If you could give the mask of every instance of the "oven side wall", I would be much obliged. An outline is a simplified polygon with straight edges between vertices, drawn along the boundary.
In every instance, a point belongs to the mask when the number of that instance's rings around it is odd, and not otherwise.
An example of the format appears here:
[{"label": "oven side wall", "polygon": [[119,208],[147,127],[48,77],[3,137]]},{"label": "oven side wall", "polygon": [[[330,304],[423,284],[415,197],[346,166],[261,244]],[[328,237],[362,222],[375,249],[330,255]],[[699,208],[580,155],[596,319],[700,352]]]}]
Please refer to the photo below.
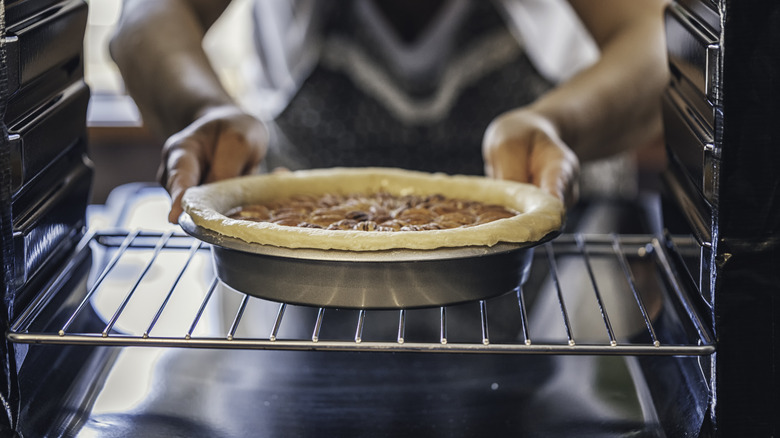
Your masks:
[{"label": "oven side wall", "polygon": [[777,125],[780,120],[780,3],[768,1],[752,2],[726,0],[720,5],[723,22],[722,47],[722,125],[716,129],[716,141],[721,140],[720,176],[718,205],[713,212],[713,227],[716,247],[712,261],[715,330],[717,339],[717,351],[714,363],[714,423],[717,436],[778,436],[780,429],[777,413],[780,409],[780,382],[778,376],[780,341],[780,201],[780,132]]},{"label": "oven side wall", "polygon": [[[3,284],[0,314],[0,328],[5,335],[10,323],[36,294],[49,284],[74,251],[86,228],[86,210],[91,188],[92,166],[87,156],[86,131],[86,113],[90,92],[83,79],[83,41],[87,18],[87,3],[83,0],[0,0],[0,125],[2,132],[0,143],[0,244]],[[29,370],[36,367],[49,368],[61,378],[55,381],[67,389],[72,374],[61,374],[63,367],[51,366],[58,349],[44,349],[9,343],[4,336],[0,348],[0,365],[3,369],[0,384],[0,396],[4,412],[0,415],[0,435],[45,436],[40,433],[21,433],[31,425],[42,428],[40,419],[53,421],[40,406],[59,405],[65,391],[39,385]],[[39,416],[23,425],[24,412],[34,412]]]},{"label": "oven side wall", "polygon": [[[7,93],[7,78],[5,32],[5,20],[4,3],[0,1],[0,128],[2,132],[0,139],[0,260],[3,264],[0,268],[0,276],[2,276],[2,296],[7,297],[9,286],[8,279],[12,270],[12,252],[10,234],[10,171],[10,158],[7,126],[4,121]],[[0,383],[0,402],[4,407],[3,412],[0,416],[0,432],[6,432],[12,429],[11,421],[12,415],[8,408],[11,404],[11,382],[9,358],[9,342],[4,338],[0,345],[0,365],[2,369],[2,375]],[[0,327],[4,332],[8,325],[8,313],[4,298],[0,307]]]}]

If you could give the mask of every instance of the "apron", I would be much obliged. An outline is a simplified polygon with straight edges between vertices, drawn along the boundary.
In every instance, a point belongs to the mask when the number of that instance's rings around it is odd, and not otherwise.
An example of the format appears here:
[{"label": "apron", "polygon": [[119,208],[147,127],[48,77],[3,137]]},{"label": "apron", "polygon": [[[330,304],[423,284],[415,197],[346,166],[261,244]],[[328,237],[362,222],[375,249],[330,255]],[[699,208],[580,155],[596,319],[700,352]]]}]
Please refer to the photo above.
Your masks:
[{"label": "apron", "polygon": [[282,166],[293,170],[306,168],[384,166],[431,172],[479,175],[485,173],[481,145],[485,129],[494,118],[505,111],[530,103],[553,86],[533,66],[491,1],[454,0],[445,4],[429,27],[411,42],[401,42],[370,1],[345,2],[326,22],[319,61],[285,108],[271,123],[272,139],[266,161],[268,169]]}]

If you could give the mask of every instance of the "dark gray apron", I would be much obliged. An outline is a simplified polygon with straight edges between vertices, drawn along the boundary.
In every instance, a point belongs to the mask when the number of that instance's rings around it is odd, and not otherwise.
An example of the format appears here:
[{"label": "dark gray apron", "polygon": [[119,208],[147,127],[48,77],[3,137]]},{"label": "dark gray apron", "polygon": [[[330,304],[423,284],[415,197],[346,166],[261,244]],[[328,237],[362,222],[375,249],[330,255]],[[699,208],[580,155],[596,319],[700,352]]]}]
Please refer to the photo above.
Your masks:
[{"label": "dark gray apron", "polygon": [[[283,166],[293,169],[301,168],[384,166],[426,171],[483,175],[484,168],[481,150],[483,133],[491,121],[502,112],[528,104],[552,86],[539,74],[521,50],[516,50],[516,56],[461,88],[445,116],[432,122],[410,123],[395,116],[379,98],[366,94],[345,72],[329,68],[321,62],[313,71],[286,108],[275,121],[275,135],[267,159],[268,168]],[[326,27],[326,38],[335,36],[363,46],[363,52],[372,58],[408,96],[423,101],[436,92],[443,70],[435,71],[417,81],[395,75],[392,68],[368,45],[370,40],[362,32],[352,8],[345,7],[338,9]],[[509,31],[492,2],[479,0],[471,2],[469,14],[454,34],[457,48],[449,58],[454,58],[487,35]],[[518,44],[514,39],[509,38],[510,44]]]}]

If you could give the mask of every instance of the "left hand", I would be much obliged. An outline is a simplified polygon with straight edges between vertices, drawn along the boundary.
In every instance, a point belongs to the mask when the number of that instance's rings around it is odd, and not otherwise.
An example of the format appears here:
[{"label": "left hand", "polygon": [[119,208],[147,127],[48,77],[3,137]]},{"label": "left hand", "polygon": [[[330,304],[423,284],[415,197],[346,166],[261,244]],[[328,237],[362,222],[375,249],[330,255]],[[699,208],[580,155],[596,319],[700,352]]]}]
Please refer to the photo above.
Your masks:
[{"label": "left hand", "polygon": [[578,196],[579,160],[575,153],[561,140],[553,124],[542,116],[528,109],[517,109],[505,113],[494,119],[487,129],[483,139],[483,153],[486,175],[490,177],[534,184],[561,200],[567,208],[576,202]]},{"label": "left hand", "polygon": [[248,174],[255,173],[267,150],[268,132],[263,123],[234,106],[228,106],[208,109],[197,115],[197,119],[183,130],[171,136],[164,145],[159,173],[160,183],[168,190],[172,199],[169,221],[176,224],[182,211],[181,200],[187,189],[202,183],[207,183]]}]

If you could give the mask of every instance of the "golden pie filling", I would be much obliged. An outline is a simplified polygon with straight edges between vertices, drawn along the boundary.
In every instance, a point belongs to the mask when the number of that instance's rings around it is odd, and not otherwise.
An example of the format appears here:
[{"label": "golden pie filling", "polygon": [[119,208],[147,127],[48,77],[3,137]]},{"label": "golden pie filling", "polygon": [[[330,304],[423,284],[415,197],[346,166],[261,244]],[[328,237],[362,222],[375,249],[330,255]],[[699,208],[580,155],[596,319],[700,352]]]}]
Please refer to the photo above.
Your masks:
[{"label": "golden pie filling", "polygon": [[263,203],[246,205],[227,213],[230,218],[288,226],[332,230],[382,231],[388,232],[405,231],[442,230],[475,226],[515,216],[519,213],[500,205],[484,203],[477,201],[447,197],[441,194],[396,196],[387,192],[380,192],[372,194],[351,194],[347,195],[327,194],[321,196],[307,195],[297,195],[286,199]]}]

